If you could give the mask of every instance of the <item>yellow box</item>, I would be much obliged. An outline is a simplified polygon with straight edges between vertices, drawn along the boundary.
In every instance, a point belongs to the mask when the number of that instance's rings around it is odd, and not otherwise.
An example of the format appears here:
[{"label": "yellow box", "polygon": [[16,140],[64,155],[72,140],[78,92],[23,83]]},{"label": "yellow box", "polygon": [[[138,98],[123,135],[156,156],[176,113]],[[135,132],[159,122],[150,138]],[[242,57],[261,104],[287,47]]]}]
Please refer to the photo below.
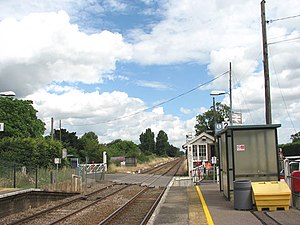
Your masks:
[{"label": "yellow box", "polygon": [[291,196],[291,191],[286,182],[278,181],[272,181],[270,182],[252,182],[252,189],[255,203],[258,211],[263,211],[261,210],[267,209],[270,211],[272,211],[280,209],[288,210],[289,208]]}]

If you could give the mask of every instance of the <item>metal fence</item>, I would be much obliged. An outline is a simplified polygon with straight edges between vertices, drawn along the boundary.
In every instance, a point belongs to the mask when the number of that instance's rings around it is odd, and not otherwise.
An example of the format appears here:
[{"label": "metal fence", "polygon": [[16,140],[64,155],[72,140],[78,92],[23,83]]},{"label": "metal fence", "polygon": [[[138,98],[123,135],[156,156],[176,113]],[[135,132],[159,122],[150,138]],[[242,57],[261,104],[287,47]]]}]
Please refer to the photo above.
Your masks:
[{"label": "metal fence", "polygon": [[24,166],[24,165],[12,162],[2,161],[0,159],[0,188],[36,188],[43,189],[51,191],[76,191],[81,190],[82,183],[91,183],[97,181],[103,180],[105,171],[105,164],[86,164],[80,165],[76,168],[63,167],[63,168],[55,167],[57,168],[40,168],[36,166]]},{"label": "metal fence", "polygon": [[[300,156],[295,156],[297,157],[288,157],[282,161],[280,163],[282,170],[280,171],[280,175],[281,179],[284,179],[290,188],[292,192],[292,203],[293,207],[300,209],[300,180],[299,176],[300,166]],[[299,175],[295,176],[297,172],[298,174]]]},{"label": "metal fence", "polygon": [[69,168],[52,169],[46,168],[40,168],[36,166],[25,166],[21,164],[12,162],[4,161],[0,161],[0,187],[3,188],[43,188],[48,186],[52,184],[72,179],[72,174],[74,174],[76,170]]}]

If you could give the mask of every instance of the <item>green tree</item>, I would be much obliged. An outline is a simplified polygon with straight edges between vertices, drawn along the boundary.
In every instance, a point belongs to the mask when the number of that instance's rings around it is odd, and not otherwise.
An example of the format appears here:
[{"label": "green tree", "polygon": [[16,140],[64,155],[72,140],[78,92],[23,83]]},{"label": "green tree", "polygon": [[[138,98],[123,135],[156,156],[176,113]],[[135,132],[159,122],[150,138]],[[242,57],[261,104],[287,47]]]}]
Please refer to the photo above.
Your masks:
[{"label": "green tree", "polygon": [[150,128],[147,128],[145,132],[146,133],[142,133],[139,138],[140,142],[140,147],[141,151],[147,155],[154,154],[155,154],[155,143],[154,136],[155,136],[153,132],[152,132]]},{"label": "green tree", "polygon": [[166,152],[168,156],[172,157],[176,157],[180,156],[180,149],[172,145],[169,145],[169,146]]},{"label": "green tree", "polygon": [[41,167],[49,167],[54,166],[53,162],[54,158],[60,158],[62,153],[62,147],[61,143],[57,141],[53,141],[50,139],[46,139],[42,137],[38,138],[31,138],[11,137],[7,137],[0,140],[0,157],[2,160],[15,162],[26,166],[30,166],[37,165]]},{"label": "green tree", "polygon": [[298,132],[296,133],[291,135],[292,144],[293,143],[300,142],[300,132]]},{"label": "green tree", "polygon": [[166,133],[162,130],[160,130],[156,138],[156,154],[160,156],[165,156],[168,148],[169,148],[170,145],[168,141],[168,137]]},{"label": "green tree", "polygon": [[108,153],[109,157],[123,156],[126,157],[133,157],[137,158],[141,153],[139,148],[136,144],[131,141],[117,139],[107,145],[108,149]]},{"label": "green tree", "polygon": [[44,133],[45,129],[45,125],[39,118],[38,120],[36,113],[38,112],[32,107],[33,102],[29,100],[21,100],[10,98],[6,98],[2,97],[0,100],[0,122],[4,122],[4,131],[0,133],[0,138],[7,137],[21,137],[25,138],[30,137],[41,137]]},{"label": "green tree", "polygon": [[216,112],[214,115],[214,110],[213,106],[207,111],[202,114],[197,115],[196,117],[197,123],[195,126],[196,136],[202,133],[203,132],[207,132],[209,129],[214,135],[215,126],[214,122],[218,123],[222,123],[220,122],[224,121],[224,118],[229,118],[230,111],[230,107],[227,106],[227,105],[217,102],[216,105]]},{"label": "green tree", "polygon": [[80,155],[82,160],[86,160],[83,158],[88,157],[90,162],[92,161],[99,162],[102,160],[102,153],[100,149],[98,138],[98,136],[93,132],[87,132],[89,133],[85,133],[79,140],[81,144],[82,150],[81,148]]},{"label": "green tree", "polygon": [[[61,142],[63,146],[63,148],[66,148],[67,150],[68,155],[72,155],[74,157],[79,157],[80,159],[80,151],[83,147],[82,148],[82,144],[79,139],[76,135],[76,132],[69,132],[68,130],[64,129],[59,130],[54,129],[53,139]],[[51,139],[50,135],[45,138],[50,139]]]}]

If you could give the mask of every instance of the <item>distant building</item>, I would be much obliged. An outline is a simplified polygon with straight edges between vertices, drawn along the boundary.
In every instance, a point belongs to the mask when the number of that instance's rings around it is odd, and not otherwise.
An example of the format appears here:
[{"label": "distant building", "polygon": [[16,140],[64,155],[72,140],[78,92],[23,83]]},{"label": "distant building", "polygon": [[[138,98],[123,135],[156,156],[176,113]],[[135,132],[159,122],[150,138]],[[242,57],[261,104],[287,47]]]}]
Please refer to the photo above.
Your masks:
[{"label": "distant building", "polygon": [[194,168],[207,162],[211,162],[211,157],[216,155],[214,143],[214,137],[204,132],[199,135],[194,137],[190,136],[192,135],[187,135],[186,138],[186,143],[182,146],[186,151],[187,158],[188,160],[188,164],[189,176],[192,176],[193,167]]}]

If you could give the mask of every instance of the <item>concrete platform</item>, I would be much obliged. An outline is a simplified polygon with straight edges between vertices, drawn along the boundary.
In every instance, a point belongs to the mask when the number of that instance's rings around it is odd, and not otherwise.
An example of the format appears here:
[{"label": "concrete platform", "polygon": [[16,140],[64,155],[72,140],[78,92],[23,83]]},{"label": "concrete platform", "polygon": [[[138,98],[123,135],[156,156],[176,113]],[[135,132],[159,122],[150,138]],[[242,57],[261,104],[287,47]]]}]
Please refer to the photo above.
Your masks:
[{"label": "concrete platform", "polygon": [[[235,210],[234,207],[233,202],[228,201],[219,190],[219,186],[215,183],[211,182],[202,182],[196,186],[189,179],[181,178],[181,180],[176,180],[176,177],[168,188],[163,198],[159,204],[153,215],[147,225],[164,225],[179,224],[200,225],[204,224],[217,225],[252,225],[271,224],[294,225],[299,224],[300,218],[300,211],[294,208],[284,211],[259,212],[254,209],[251,211]],[[200,194],[204,198],[201,200]],[[200,195],[197,190],[199,188]]]},{"label": "concrete platform", "polygon": [[52,192],[45,191],[38,189],[21,189],[5,188],[1,188],[0,193],[0,218],[10,215],[14,213],[17,213],[30,208],[35,208],[43,205],[49,202],[58,200],[73,196],[75,193]]},{"label": "concrete platform", "polygon": [[190,224],[192,225],[207,224],[203,209],[193,183],[190,178],[178,178],[174,178],[167,188],[166,192],[162,199],[157,208],[154,212],[147,225],[169,225],[173,224],[180,225],[185,225]]}]

